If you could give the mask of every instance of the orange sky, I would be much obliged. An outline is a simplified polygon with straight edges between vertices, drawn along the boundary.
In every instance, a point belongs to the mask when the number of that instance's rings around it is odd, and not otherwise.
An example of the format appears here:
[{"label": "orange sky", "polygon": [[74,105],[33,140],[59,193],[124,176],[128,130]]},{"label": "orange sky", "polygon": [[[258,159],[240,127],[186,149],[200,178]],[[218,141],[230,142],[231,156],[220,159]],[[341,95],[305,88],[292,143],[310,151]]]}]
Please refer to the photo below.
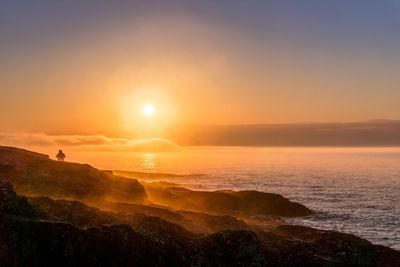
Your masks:
[{"label": "orange sky", "polygon": [[[0,25],[0,34],[8,40],[1,45],[0,104],[0,131],[34,131],[67,133],[119,135],[133,133],[140,135],[161,133],[160,128],[178,125],[249,124],[253,123],[355,121],[379,118],[400,119],[399,101],[400,97],[397,55],[383,53],[384,46],[370,47],[366,33],[359,32],[359,40],[346,39],[349,33],[332,28],[316,29],[318,21],[307,21],[287,16],[279,19],[256,13],[252,16],[247,8],[235,10],[233,15],[217,4],[216,11],[204,11],[191,7],[164,6],[162,10],[155,7],[113,7],[109,13],[104,13],[109,6],[99,5],[89,14],[89,6],[70,5],[70,11],[81,8],[82,12],[71,15],[55,4],[49,5],[45,11],[21,6],[4,7],[9,14]],[[157,112],[154,117],[146,118],[139,109],[148,102],[154,104]],[[28,14],[17,23],[12,17],[13,11]],[[316,27],[304,28],[298,27],[299,22]],[[251,12],[265,8],[262,3]],[[142,8],[149,12],[140,12]]]}]

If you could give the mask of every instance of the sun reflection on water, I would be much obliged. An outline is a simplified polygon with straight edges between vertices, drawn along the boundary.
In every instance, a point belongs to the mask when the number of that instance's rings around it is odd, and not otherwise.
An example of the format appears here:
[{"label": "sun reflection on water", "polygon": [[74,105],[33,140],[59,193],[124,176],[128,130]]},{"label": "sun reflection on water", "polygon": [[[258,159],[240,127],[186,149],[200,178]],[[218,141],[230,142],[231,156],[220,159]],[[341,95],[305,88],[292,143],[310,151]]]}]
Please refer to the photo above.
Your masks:
[{"label": "sun reflection on water", "polygon": [[149,172],[156,172],[157,168],[156,153],[145,153],[141,154],[141,165],[142,171]]}]

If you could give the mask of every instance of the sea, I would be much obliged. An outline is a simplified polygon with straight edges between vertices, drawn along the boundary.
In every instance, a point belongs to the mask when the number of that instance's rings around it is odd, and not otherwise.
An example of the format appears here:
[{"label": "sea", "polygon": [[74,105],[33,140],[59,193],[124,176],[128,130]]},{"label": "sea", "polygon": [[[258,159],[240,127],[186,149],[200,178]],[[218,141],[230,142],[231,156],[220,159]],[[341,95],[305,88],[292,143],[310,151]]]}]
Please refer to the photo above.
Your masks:
[{"label": "sea", "polygon": [[72,160],[88,163],[100,169],[176,174],[180,176],[158,179],[175,183],[196,190],[219,190],[223,189],[240,190],[257,190],[265,192],[278,193],[289,199],[303,204],[315,211],[315,215],[292,219],[287,219],[290,223],[354,234],[375,243],[388,246],[400,251],[400,147],[365,147],[361,148],[323,147],[314,148],[296,147],[185,147],[175,152],[152,153],[142,152],[79,152],[70,155]]}]

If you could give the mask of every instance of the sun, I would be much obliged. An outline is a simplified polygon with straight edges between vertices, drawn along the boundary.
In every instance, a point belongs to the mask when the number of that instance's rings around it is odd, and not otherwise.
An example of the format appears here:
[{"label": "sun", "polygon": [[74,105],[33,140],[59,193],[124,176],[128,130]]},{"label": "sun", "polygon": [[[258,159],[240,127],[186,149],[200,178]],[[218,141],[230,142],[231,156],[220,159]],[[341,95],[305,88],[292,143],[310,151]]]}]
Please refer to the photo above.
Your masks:
[{"label": "sun", "polygon": [[144,106],[143,107],[142,111],[145,116],[150,116],[154,115],[155,111],[155,109],[153,105],[149,104],[148,104]]}]

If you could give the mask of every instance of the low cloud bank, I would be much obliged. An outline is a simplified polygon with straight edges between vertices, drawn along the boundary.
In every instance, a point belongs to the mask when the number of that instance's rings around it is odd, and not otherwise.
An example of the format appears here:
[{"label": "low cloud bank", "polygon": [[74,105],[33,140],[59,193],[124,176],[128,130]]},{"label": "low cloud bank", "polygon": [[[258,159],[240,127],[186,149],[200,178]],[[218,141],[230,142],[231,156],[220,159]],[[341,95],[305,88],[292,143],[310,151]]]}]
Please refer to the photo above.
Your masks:
[{"label": "low cloud bank", "polygon": [[7,146],[11,146],[28,148],[37,147],[78,147],[83,150],[110,151],[129,151],[136,152],[149,151],[153,152],[174,151],[178,150],[181,148],[174,143],[168,140],[160,138],[138,139],[112,138],[101,135],[51,135],[44,133],[0,133],[0,145]]},{"label": "low cloud bank", "polygon": [[183,145],[229,146],[400,146],[400,121],[392,120],[375,120],[371,121],[350,123],[322,123],[276,124],[244,125],[195,126],[191,126],[175,128],[170,130],[170,135],[166,137]]},{"label": "low cloud bank", "polygon": [[160,152],[178,151],[182,148],[169,139],[182,145],[203,146],[400,146],[400,121],[382,120],[384,121],[372,121],[353,123],[320,123],[286,124],[242,125],[196,126],[179,127],[172,129],[166,139],[159,138],[141,139],[112,138],[101,135],[52,135],[44,133],[22,133],[0,132],[0,145],[30,148],[50,147],[55,148],[79,148],[79,150],[102,151]]}]

